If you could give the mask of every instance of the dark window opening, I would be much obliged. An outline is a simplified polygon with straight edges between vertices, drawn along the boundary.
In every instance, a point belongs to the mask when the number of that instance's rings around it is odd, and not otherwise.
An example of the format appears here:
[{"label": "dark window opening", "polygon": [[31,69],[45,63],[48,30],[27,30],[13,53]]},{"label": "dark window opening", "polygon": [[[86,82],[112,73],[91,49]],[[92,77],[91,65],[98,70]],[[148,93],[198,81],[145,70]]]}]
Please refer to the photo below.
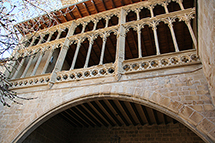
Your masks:
[{"label": "dark window opening", "polygon": [[159,45],[160,53],[162,54],[164,53],[175,52],[175,50],[173,42],[171,35],[170,30],[167,24],[165,24],[162,22],[160,22],[157,28],[158,37]]},{"label": "dark window opening", "polygon": [[83,68],[84,66],[87,54],[89,45],[89,43],[88,39],[85,39],[85,41],[81,43],[80,49],[79,50],[78,55],[76,60],[75,69]]},{"label": "dark window opening", "polygon": [[55,40],[58,34],[58,31],[55,31],[52,35],[52,36],[50,40],[51,41]]},{"label": "dark window opening", "polygon": [[131,30],[130,28],[126,35],[125,42],[125,57],[126,61],[128,59],[137,58],[138,56],[138,43],[137,38],[138,40],[137,36],[137,32],[135,31],[131,28]]},{"label": "dark window opening", "polygon": [[34,41],[33,45],[31,46],[33,46],[37,45],[40,39],[40,36],[38,36]]},{"label": "dark window opening", "polygon": [[43,38],[42,42],[40,43],[45,43],[47,40],[49,36],[49,34],[46,34]]},{"label": "dark window opening", "polygon": [[105,27],[106,21],[106,20],[102,18],[103,19],[99,20],[99,22],[97,24],[97,28],[95,29],[100,29]]},{"label": "dark window opening", "polygon": [[78,34],[82,32],[82,28],[83,28],[82,24],[79,24],[76,28],[74,34],[74,35]]},{"label": "dark window opening", "polygon": [[85,28],[85,32],[92,31],[94,26],[94,24],[91,20],[91,22],[89,22]]},{"label": "dark window opening", "polygon": [[118,24],[118,17],[114,15],[114,16],[111,17],[111,19],[109,19],[108,27],[113,26]]},{"label": "dark window opening", "polygon": [[58,49],[55,49],[52,55],[52,58],[50,59],[48,67],[45,73],[51,73],[53,70],[55,66],[57,60],[60,52],[60,48],[56,48]]},{"label": "dark window opening", "polygon": [[154,16],[155,16],[159,15],[164,14],[166,13],[164,7],[160,5],[156,5],[153,10],[154,14]]},{"label": "dark window opening", "polygon": [[142,30],[141,28],[141,39],[142,51],[142,55],[143,57],[146,56],[156,55],[156,50],[155,46],[154,35],[152,29],[152,28],[147,25],[146,24]]},{"label": "dark window opening", "polygon": [[65,29],[65,30],[61,32],[60,38],[65,38],[66,37],[68,32],[68,28]]},{"label": "dark window opening", "polygon": [[168,7],[168,11],[171,12],[172,12],[176,11],[181,10],[181,9],[178,3],[174,2],[170,2],[172,3],[169,3],[167,7]]},{"label": "dark window opening", "polygon": [[72,64],[73,59],[77,46],[77,44],[71,44],[69,47],[69,49],[66,56],[63,66],[62,70],[69,70]]},{"label": "dark window opening", "polygon": [[177,40],[178,46],[180,51],[191,49],[193,48],[193,42],[189,31],[187,26],[184,21],[180,21],[180,23],[178,19],[175,20],[177,21],[173,23],[173,27],[175,32],[175,35]]},{"label": "dark window opening", "polygon": [[25,42],[25,47],[28,47],[31,43],[33,39],[32,36],[31,38],[23,42]]},{"label": "dark window opening", "polygon": [[151,17],[150,10],[146,8],[143,8],[140,12],[140,19],[147,18],[147,17]]},{"label": "dark window opening", "polygon": [[126,22],[133,21],[137,20],[137,16],[135,12],[133,11],[131,11],[127,14],[126,18]]},{"label": "dark window opening", "polygon": [[100,60],[101,51],[102,45],[102,39],[99,35],[99,37],[96,37],[98,38],[94,40],[94,43],[93,43],[91,52],[89,61],[88,66],[89,67],[94,65],[98,65]]},{"label": "dark window opening", "polygon": [[107,39],[105,47],[105,50],[103,62],[104,64],[107,63],[112,63],[110,62],[114,63],[115,62],[116,48],[116,41],[117,43],[116,35],[113,34],[115,33],[111,33],[109,37]]}]

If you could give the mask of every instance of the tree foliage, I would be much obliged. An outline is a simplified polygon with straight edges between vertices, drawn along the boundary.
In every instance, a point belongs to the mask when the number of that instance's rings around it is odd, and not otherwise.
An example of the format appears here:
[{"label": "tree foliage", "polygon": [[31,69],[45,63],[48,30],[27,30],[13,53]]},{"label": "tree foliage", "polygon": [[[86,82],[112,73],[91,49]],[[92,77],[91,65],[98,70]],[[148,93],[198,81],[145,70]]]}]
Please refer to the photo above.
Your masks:
[{"label": "tree foliage", "polygon": [[[61,7],[61,2],[57,0],[15,0],[17,1],[11,0],[0,0],[0,71],[0,100],[3,105],[10,106],[8,102],[12,101],[13,103],[22,104],[16,100],[17,98],[22,99],[29,100],[34,98],[27,98],[19,97],[16,92],[13,91],[9,88],[11,85],[7,77],[4,73],[6,71],[10,73],[12,68],[13,62],[19,62],[20,58],[25,58],[27,57],[18,56],[18,58],[15,54],[19,50],[25,48],[25,45],[28,40],[21,40],[21,38],[28,34],[32,36],[41,29],[41,23],[45,22],[48,26],[56,25],[58,21],[56,19],[57,15],[52,11]],[[23,21],[27,21],[28,24],[23,24],[22,20]],[[32,55],[27,55],[30,56]]]}]

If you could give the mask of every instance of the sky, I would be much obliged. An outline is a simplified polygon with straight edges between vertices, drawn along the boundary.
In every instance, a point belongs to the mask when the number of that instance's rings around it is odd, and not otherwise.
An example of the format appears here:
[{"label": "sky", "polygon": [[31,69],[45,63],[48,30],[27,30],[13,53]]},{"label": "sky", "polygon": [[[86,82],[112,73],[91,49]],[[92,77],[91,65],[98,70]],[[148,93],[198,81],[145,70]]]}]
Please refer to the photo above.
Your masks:
[{"label": "sky", "polygon": [[[40,15],[46,14],[45,13],[45,11],[49,12],[54,10],[59,9],[62,7],[61,1],[59,0],[28,0],[34,5],[28,4],[30,3],[22,2],[25,0],[0,0],[0,8],[1,10],[4,6],[5,8],[4,12],[6,13],[12,9],[14,5],[16,6],[12,12],[12,15],[10,15],[11,19],[15,19],[15,21],[11,24],[13,25],[31,19]],[[8,51],[1,55],[0,54],[0,59],[3,58],[10,56],[13,51],[12,50],[8,50]],[[7,34],[8,30],[7,32],[0,24],[0,35],[4,35]],[[3,46],[0,42],[0,51],[5,48],[4,45]],[[4,39],[2,38],[4,37],[0,36],[1,39]]]}]

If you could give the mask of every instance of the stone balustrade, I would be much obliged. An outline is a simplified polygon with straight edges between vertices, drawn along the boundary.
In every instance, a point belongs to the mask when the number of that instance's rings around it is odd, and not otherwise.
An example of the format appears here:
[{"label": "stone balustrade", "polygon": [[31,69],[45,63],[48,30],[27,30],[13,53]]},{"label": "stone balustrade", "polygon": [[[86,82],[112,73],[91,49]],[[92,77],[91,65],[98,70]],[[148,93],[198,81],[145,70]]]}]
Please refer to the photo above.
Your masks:
[{"label": "stone balustrade", "polygon": [[125,74],[130,73],[143,71],[147,71],[159,69],[183,66],[200,63],[200,59],[199,58],[196,54],[196,50],[192,49],[194,50],[183,51],[175,53],[169,53],[157,56],[153,56],[140,58],[136,59],[127,60],[123,62],[123,69]]}]

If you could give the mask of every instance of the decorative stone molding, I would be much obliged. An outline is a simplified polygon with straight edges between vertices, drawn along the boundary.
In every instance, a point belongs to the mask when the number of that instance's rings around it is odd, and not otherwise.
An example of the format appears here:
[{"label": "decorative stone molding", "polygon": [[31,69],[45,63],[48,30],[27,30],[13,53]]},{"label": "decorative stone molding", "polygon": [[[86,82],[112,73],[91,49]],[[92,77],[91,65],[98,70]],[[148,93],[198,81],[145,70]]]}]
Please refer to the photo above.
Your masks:
[{"label": "decorative stone molding", "polygon": [[45,74],[43,75],[39,75],[31,77],[22,78],[16,79],[14,79],[10,81],[12,85],[11,88],[15,89],[20,88],[28,87],[37,86],[48,85],[49,79],[50,81],[50,74]]},{"label": "decorative stone molding", "polygon": [[102,77],[110,75],[114,75],[115,73],[115,68],[113,63],[111,63],[109,64],[99,65],[87,68],[78,69],[74,69],[69,71],[61,71],[57,73],[56,82],[70,81],[74,81],[84,79],[95,78]]},{"label": "decorative stone molding", "polygon": [[157,22],[156,23],[156,26],[160,22],[168,23],[170,19],[173,23],[174,22],[176,21],[174,20],[178,18],[180,21],[186,21],[188,19],[194,18],[195,10],[195,8],[190,8],[182,11],[180,11],[172,12],[167,14],[161,15],[155,16],[157,17],[149,18],[145,18],[140,20],[128,22],[124,24],[122,24],[123,26],[126,30],[128,32],[130,28],[133,28],[136,32],[136,30],[138,26],[138,25],[142,28],[144,28],[144,25],[150,25],[148,26],[152,25],[153,27],[153,23]]},{"label": "decorative stone molding", "polygon": [[194,64],[200,63],[200,60],[196,53],[196,50],[192,49],[192,50],[183,51],[179,52],[163,54],[158,56],[158,55],[147,57],[140,58],[136,59],[127,60],[123,62],[123,67],[124,73],[129,73],[136,72],[153,70],[157,69],[174,67],[179,66]]},{"label": "decorative stone molding", "polygon": [[95,37],[95,40],[99,35],[101,38],[105,36],[105,37],[109,37],[111,33],[114,33],[116,35],[118,31],[118,26],[119,28],[118,24],[117,26],[108,27],[106,28],[93,31],[90,31],[82,34],[82,33],[68,37],[68,40],[69,38],[71,45],[73,42],[77,43],[77,41],[81,40],[82,43],[86,38],[90,39],[90,37]]}]

